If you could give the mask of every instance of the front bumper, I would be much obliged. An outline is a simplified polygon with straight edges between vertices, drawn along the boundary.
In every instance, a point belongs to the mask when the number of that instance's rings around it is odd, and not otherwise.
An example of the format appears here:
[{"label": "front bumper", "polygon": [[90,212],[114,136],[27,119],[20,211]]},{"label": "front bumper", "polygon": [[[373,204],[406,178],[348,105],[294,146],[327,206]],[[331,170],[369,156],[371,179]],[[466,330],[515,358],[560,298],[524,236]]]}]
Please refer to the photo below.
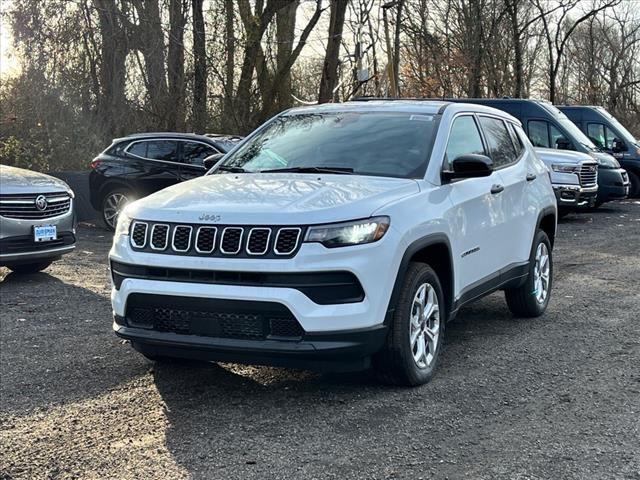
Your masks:
[{"label": "front bumper", "polygon": [[598,187],[597,202],[602,203],[613,200],[618,200],[626,198],[629,193],[630,184],[627,172],[623,168],[613,169],[600,167],[598,170]]},{"label": "front bumper", "polygon": [[[70,209],[67,213],[56,217],[40,219],[17,219],[0,216],[0,266],[23,264],[58,258],[62,255],[72,252],[75,248],[76,238],[76,224],[73,201],[72,199]],[[37,225],[55,225],[57,229],[57,239],[46,242],[34,242],[33,237],[33,228]]]},{"label": "front bumper", "polygon": [[[355,370],[367,367],[371,356],[382,347],[386,334],[384,322],[388,312],[391,294],[401,258],[397,248],[399,233],[390,229],[382,240],[371,244],[334,249],[328,249],[318,244],[303,244],[294,257],[286,259],[260,259],[181,256],[135,251],[128,244],[129,236],[118,237],[110,253],[114,282],[111,295],[114,317],[113,329],[118,336],[130,340],[136,349],[150,356],[167,356],[333,370]],[[354,275],[363,291],[361,296],[333,292],[334,298],[340,297],[340,301],[329,302],[318,290],[327,285],[325,274],[341,273]],[[299,324],[300,334],[297,338],[280,338],[269,331],[269,310],[283,312]],[[219,335],[223,321],[249,322],[259,316],[263,335],[258,338],[239,338],[246,333]],[[140,328],[140,324],[129,320],[138,314],[132,311],[140,307],[147,310],[152,325]],[[277,283],[292,278],[299,281],[315,274],[320,280],[310,289],[308,283],[296,284]],[[158,308],[162,308],[169,323],[158,326]],[[125,269],[125,275],[118,275],[116,269],[123,266],[136,267]],[[254,325],[247,325],[247,330],[253,332]]]},{"label": "front bumper", "polygon": [[553,187],[557,202],[559,208],[586,208],[595,206],[598,190],[598,186],[588,187],[581,187],[580,185],[564,184],[553,184]]},{"label": "front bumper", "polygon": [[300,341],[294,342],[269,339],[261,340],[251,340],[219,338],[150,331],[118,325],[119,318],[114,323],[114,332],[120,337],[131,341],[135,349],[148,356],[164,356],[202,360],[302,368],[323,371],[355,371],[369,368],[371,356],[382,348],[386,337],[387,329],[382,325],[363,330],[315,333],[306,333]]}]

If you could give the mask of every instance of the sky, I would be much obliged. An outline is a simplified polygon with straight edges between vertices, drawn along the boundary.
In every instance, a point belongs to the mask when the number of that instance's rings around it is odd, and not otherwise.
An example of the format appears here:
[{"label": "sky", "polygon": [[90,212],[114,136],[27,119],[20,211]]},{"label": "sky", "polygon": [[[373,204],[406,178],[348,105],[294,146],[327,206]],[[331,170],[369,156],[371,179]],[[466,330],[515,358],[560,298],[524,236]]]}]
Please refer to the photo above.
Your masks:
[{"label": "sky", "polygon": [[11,34],[6,17],[3,13],[8,9],[9,3],[13,0],[0,0],[0,78],[12,73],[19,69],[19,64],[16,58],[12,54],[12,39]]}]

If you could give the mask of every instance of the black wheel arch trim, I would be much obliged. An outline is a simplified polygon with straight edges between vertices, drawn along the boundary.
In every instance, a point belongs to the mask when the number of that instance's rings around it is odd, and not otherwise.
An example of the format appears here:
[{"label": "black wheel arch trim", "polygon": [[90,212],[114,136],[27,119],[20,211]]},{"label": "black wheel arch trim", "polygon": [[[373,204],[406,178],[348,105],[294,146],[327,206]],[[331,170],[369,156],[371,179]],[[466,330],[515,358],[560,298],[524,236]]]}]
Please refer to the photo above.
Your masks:
[{"label": "black wheel arch trim", "polygon": [[552,206],[548,206],[544,208],[539,214],[537,219],[536,228],[533,234],[533,238],[531,239],[531,243],[535,237],[536,233],[541,227],[542,222],[545,217],[552,216],[554,219],[554,227],[553,236],[549,239],[551,243],[551,247],[553,248],[555,238],[557,231],[557,221],[558,219],[557,208]]},{"label": "black wheel arch trim", "polygon": [[388,326],[391,322],[409,264],[414,255],[426,248],[437,245],[444,245],[448,253],[448,264],[450,275],[450,281],[445,292],[449,292],[448,298],[445,298],[447,309],[447,316],[453,305],[454,277],[454,273],[451,244],[448,237],[443,233],[433,233],[414,241],[405,250],[397,274],[385,317],[384,321],[384,325]]}]

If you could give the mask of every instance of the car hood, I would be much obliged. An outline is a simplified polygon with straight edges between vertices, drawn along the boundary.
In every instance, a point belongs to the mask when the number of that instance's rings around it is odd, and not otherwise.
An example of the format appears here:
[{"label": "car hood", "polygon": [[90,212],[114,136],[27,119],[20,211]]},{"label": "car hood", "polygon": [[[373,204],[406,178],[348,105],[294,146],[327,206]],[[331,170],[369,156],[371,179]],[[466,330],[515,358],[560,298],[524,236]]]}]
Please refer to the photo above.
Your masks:
[{"label": "car hood", "polygon": [[32,193],[43,193],[61,191],[71,191],[70,187],[63,181],[51,176],[44,174],[20,168],[4,165],[0,165],[0,193],[5,194]]},{"label": "car hood", "polygon": [[545,163],[549,163],[556,162],[577,164],[583,162],[595,162],[594,158],[588,154],[570,150],[562,150],[546,148],[542,148],[536,147],[535,151]]},{"label": "car hood", "polygon": [[616,158],[609,154],[604,152],[590,152],[590,154],[594,159],[599,160],[603,160],[608,161],[613,163],[615,169],[616,168],[620,168],[620,165]]},{"label": "car hood", "polygon": [[341,221],[368,217],[376,210],[388,203],[419,192],[419,186],[415,180],[351,175],[317,175],[281,173],[257,174],[213,174],[172,186],[131,204],[127,209],[127,215],[137,219],[176,222],[236,224],[310,224]]}]

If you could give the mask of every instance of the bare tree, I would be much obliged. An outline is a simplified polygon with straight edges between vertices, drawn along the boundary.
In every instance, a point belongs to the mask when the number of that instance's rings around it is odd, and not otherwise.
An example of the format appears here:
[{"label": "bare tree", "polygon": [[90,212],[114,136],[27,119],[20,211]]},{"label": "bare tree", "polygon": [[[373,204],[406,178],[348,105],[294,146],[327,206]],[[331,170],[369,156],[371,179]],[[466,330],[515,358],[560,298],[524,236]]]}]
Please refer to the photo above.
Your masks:
[{"label": "bare tree", "polygon": [[346,0],[331,0],[330,9],[330,18],[326,51],[320,84],[318,98],[319,103],[331,102],[334,98],[334,90],[338,84],[338,68],[340,49],[348,1]]},{"label": "bare tree", "polygon": [[194,60],[193,91],[193,130],[197,133],[205,133],[207,121],[207,65],[206,54],[205,31],[205,25],[203,13],[203,0],[192,0],[193,32],[193,56]]}]

